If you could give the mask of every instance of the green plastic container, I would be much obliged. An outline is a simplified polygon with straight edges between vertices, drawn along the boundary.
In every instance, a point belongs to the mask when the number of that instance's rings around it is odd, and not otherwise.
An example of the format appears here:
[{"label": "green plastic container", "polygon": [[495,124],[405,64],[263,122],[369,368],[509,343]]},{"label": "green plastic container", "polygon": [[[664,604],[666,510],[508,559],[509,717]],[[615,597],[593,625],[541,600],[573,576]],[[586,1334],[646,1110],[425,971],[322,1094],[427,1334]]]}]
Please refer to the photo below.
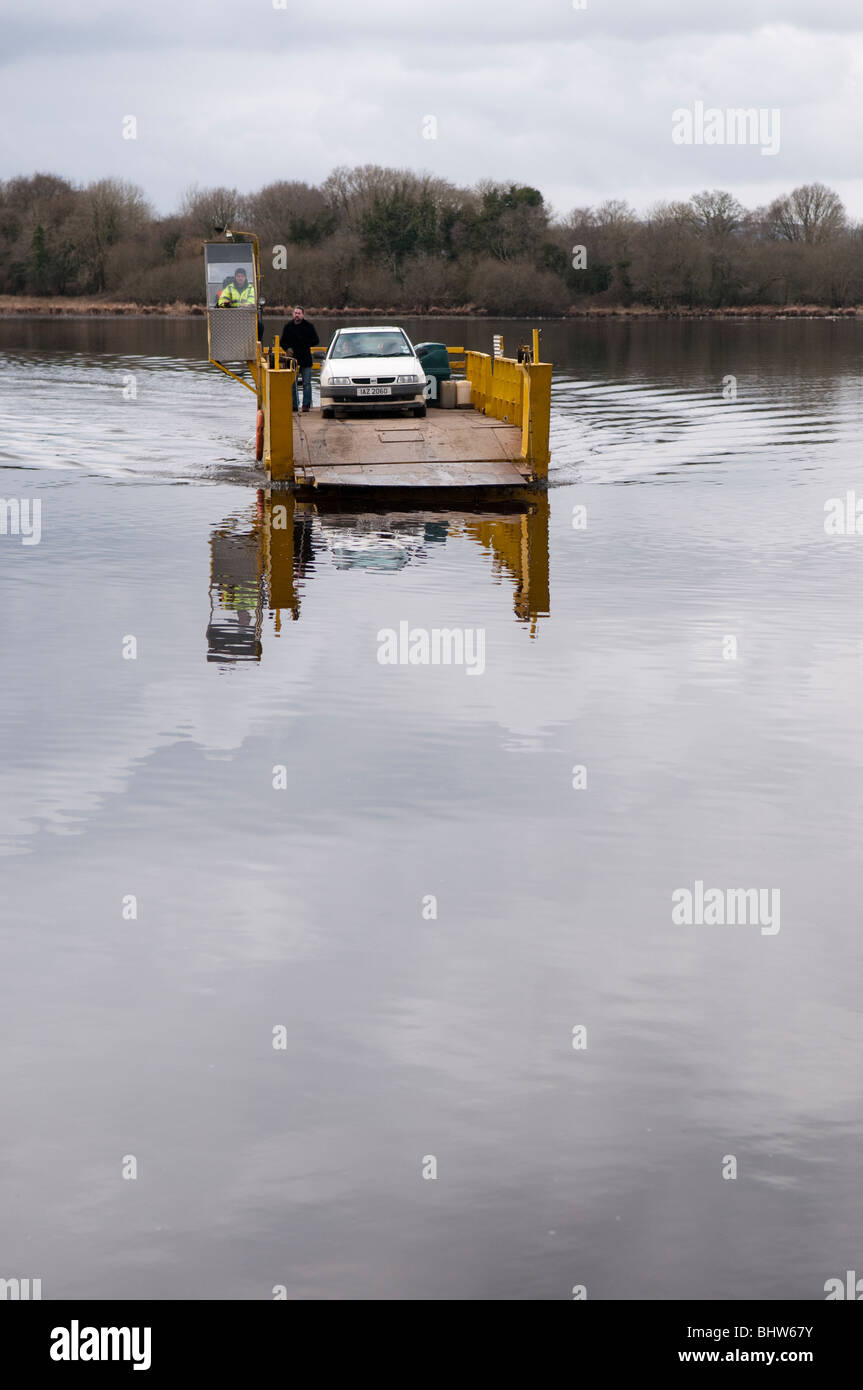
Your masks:
[{"label": "green plastic container", "polygon": [[427,342],[415,345],[415,351],[431,388],[427,387],[427,399],[429,404],[439,405],[440,383],[451,378],[452,374],[447,347],[442,343]]}]

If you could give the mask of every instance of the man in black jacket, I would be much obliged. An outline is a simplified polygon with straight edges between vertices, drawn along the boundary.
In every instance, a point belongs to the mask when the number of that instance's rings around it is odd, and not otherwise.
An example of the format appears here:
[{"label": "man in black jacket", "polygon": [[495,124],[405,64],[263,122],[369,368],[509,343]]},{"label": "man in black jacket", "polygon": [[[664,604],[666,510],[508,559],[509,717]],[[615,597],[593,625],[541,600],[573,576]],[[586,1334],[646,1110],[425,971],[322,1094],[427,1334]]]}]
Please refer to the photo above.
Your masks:
[{"label": "man in black jacket", "polygon": [[[319,344],[319,337],[313,324],[304,318],[304,311],[300,305],[293,308],[293,318],[284,326],[280,342],[285,349],[290,349],[297,361],[302,378],[303,394],[302,410],[305,414],[310,410],[312,398],[311,385],[312,363],[311,348]],[[297,388],[295,384],[294,389],[294,410],[298,408]]]}]

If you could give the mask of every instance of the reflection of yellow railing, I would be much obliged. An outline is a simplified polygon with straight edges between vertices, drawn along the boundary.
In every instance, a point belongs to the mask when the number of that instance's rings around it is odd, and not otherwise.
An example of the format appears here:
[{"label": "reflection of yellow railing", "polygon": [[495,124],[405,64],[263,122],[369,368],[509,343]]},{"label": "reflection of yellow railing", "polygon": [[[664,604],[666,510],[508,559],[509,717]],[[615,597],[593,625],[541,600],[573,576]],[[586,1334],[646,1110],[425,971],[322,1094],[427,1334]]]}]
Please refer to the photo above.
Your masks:
[{"label": "reflection of yellow railing", "polygon": [[471,402],[475,409],[502,422],[516,426],[522,430],[521,459],[530,464],[536,477],[547,477],[549,457],[551,363],[520,363],[511,358],[493,358],[483,353],[468,351],[465,355],[465,375],[471,386]]},{"label": "reflection of yellow railing", "polygon": [[540,494],[524,514],[498,519],[481,519],[466,521],[463,526],[464,533],[473,537],[494,556],[496,571],[508,573],[514,581],[514,611],[518,619],[529,623],[531,637],[536,635],[538,617],[548,615],[550,608],[548,533],[549,505],[546,494]]}]

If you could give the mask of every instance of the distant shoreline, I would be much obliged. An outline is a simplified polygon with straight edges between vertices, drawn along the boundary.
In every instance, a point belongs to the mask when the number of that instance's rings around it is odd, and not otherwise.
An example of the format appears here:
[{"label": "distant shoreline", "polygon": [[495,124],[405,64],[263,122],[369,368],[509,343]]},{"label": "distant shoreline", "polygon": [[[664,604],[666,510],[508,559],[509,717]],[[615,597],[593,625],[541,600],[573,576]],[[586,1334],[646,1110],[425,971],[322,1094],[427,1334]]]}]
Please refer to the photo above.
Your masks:
[{"label": "distant shoreline", "polygon": [[[835,309],[821,305],[806,304],[787,306],[759,305],[713,308],[705,307],[694,308],[678,307],[661,309],[638,305],[624,307],[599,305],[572,308],[563,315],[521,316],[493,314],[471,305],[448,308],[435,306],[427,310],[412,308],[397,310],[390,308],[359,306],[342,309],[310,306],[305,310],[308,318],[359,318],[381,320],[416,319],[474,319],[484,321],[526,321],[531,318],[544,322],[648,320],[722,320],[745,321],[772,320],[863,319],[863,305]],[[38,298],[0,295],[0,318],[52,318],[75,319],[106,318],[204,318],[204,305],[180,303],[153,305],[79,297]],[[265,319],[282,320],[290,311],[289,306],[267,305]]]}]

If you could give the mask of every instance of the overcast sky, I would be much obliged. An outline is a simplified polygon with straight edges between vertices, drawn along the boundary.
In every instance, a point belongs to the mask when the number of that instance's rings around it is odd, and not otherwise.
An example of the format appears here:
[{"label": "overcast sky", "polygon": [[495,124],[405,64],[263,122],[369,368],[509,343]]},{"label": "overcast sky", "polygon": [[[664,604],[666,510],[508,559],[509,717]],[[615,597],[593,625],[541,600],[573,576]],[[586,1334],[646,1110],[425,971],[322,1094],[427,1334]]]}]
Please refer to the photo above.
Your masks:
[{"label": "overcast sky", "polygon": [[[336,164],[374,163],[434,172],[463,185],[488,177],[537,185],[557,211],[624,196],[641,211],[659,199],[685,197],[704,188],[727,188],[752,207],[798,184],[819,179],[838,190],[852,215],[863,220],[863,0],[587,0],[583,10],[564,0],[325,0],[306,5],[293,0],[153,0],[131,5],[111,0],[3,0],[3,41],[0,56],[0,177],[46,170],[82,182],[110,175],[139,183],[160,212],[172,211],[186,187],[222,183],[248,191],[282,178],[320,182]],[[678,145],[672,142],[672,113],[698,101],[709,107],[779,108],[780,152],[763,156],[758,146]],[[137,139],[123,139],[123,118],[137,120]]]}]

